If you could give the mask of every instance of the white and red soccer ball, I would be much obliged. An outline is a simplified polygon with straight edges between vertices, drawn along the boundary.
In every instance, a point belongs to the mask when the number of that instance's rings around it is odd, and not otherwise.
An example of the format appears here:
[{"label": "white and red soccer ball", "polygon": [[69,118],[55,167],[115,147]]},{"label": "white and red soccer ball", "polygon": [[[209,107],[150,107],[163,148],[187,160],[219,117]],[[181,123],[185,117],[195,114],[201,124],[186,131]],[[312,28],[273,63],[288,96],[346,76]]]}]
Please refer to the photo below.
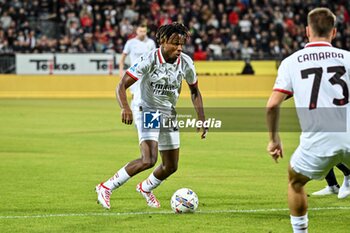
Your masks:
[{"label": "white and red soccer ball", "polygon": [[171,206],[172,210],[176,213],[192,213],[196,211],[199,202],[198,197],[195,192],[190,189],[186,188],[181,188],[174,193],[171,199]]}]

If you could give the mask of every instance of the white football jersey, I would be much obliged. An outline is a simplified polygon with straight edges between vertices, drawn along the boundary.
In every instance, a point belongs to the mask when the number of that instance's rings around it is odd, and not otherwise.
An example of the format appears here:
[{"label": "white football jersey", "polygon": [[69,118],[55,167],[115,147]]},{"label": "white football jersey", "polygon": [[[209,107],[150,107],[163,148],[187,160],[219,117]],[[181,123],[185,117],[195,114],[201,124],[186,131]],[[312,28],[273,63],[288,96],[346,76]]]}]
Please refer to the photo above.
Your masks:
[{"label": "white football jersey", "polygon": [[139,82],[140,82],[141,106],[153,109],[170,109],[176,105],[181,89],[182,80],[185,79],[189,85],[195,85],[197,81],[196,73],[192,59],[183,52],[173,64],[166,63],[161,53],[161,48],[158,48],[139,58],[134,65],[127,70],[127,74]]},{"label": "white football jersey", "polygon": [[304,49],[298,51],[283,60],[278,70],[278,75],[274,87],[274,91],[279,91],[294,96],[295,105],[297,109],[300,124],[303,131],[300,138],[300,146],[313,154],[320,156],[331,156],[339,150],[350,150],[350,108],[349,99],[350,77],[350,52],[335,48],[330,43],[324,42],[313,42],[306,44]]},{"label": "white football jersey", "polygon": [[134,64],[139,57],[144,54],[147,53],[156,48],[155,42],[151,39],[147,37],[142,41],[136,38],[133,38],[127,41],[124,47],[123,52],[125,54],[130,56],[130,61],[131,65]]},{"label": "white football jersey", "polygon": [[[155,42],[151,39],[147,37],[142,41],[137,38],[133,38],[127,41],[124,47],[123,52],[125,54],[130,56],[130,65],[134,64],[139,57],[144,54],[156,48]],[[137,105],[138,105],[140,101],[139,90],[139,82],[137,82],[130,86],[130,91],[133,95],[132,108]]]}]

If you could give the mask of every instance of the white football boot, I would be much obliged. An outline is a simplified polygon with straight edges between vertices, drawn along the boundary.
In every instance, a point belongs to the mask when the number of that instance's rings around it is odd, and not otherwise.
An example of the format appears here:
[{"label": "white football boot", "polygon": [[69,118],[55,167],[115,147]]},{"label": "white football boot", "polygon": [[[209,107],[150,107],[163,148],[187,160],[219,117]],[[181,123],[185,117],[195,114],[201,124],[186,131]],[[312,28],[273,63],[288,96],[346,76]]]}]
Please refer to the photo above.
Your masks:
[{"label": "white football boot", "polygon": [[136,191],[138,192],[145,198],[148,205],[149,206],[153,208],[160,208],[160,203],[152,192],[145,192],[142,188],[142,182],[136,186]]},{"label": "white football boot", "polygon": [[317,196],[321,196],[334,194],[338,194],[339,190],[340,189],[336,186],[326,186],[325,188],[320,190],[313,193],[312,194],[312,195]]},{"label": "white football boot", "polygon": [[97,185],[95,189],[97,194],[97,203],[101,204],[103,208],[110,209],[110,196],[112,193],[110,189],[103,185],[103,183],[102,183],[98,185]]},{"label": "white football boot", "polygon": [[350,194],[350,181],[347,179],[345,177],[342,185],[339,190],[338,194],[338,198],[341,199],[348,197]]}]

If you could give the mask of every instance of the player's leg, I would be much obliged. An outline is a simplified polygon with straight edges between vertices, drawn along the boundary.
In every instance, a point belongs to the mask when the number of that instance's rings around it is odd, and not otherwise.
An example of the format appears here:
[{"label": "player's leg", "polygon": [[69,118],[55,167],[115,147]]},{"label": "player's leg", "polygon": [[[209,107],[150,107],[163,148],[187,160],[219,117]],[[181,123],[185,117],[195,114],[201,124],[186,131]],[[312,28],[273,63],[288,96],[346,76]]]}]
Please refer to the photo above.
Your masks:
[{"label": "player's leg", "polygon": [[110,209],[110,196],[113,190],[114,190],[122,185],[133,176],[140,172],[153,167],[157,160],[158,152],[158,143],[159,131],[155,130],[143,130],[143,124],[142,111],[133,111],[134,118],[136,127],[138,131],[138,136],[140,144],[141,157],[137,159],[130,162],[120,169],[109,179],[107,181],[96,186],[96,191],[98,195],[98,202],[105,208]]},{"label": "player's leg", "polygon": [[308,208],[307,200],[307,196],[304,189],[305,184],[311,179],[301,174],[297,173],[289,166],[288,171],[289,176],[288,189],[288,203],[290,211],[291,217],[291,222],[293,229],[293,233],[306,233],[308,227],[307,206]]},{"label": "player's leg", "polygon": [[141,154],[141,158],[137,159],[130,162],[120,169],[109,179],[107,181],[96,186],[96,191],[98,195],[98,202],[105,208],[110,209],[110,198],[112,191],[120,187],[126,182],[133,176],[137,174],[154,166],[157,160],[158,146],[158,142],[151,140],[146,140],[141,142],[140,146]]},{"label": "player's leg", "polygon": [[147,203],[150,207],[159,208],[160,204],[155,196],[152,191],[159,186],[162,182],[164,180],[176,171],[177,169],[179,157],[179,148],[171,150],[160,151],[162,162],[150,175],[147,179],[142,182],[138,184],[136,190],[146,199]]},{"label": "player's leg", "polygon": [[180,141],[179,136],[179,131],[172,131],[170,132],[166,131],[164,132],[160,132],[159,143],[159,150],[162,158],[162,162],[152,173],[146,180],[142,182],[141,186],[144,192],[150,192],[158,186],[160,185],[160,183],[176,171],[178,166],[179,154]]},{"label": "player's leg", "polygon": [[138,131],[138,135],[140,146],[141,157],[128,163],[122,168],[112,177],[103,184],[112,190],[113,190],[119,187],[123,184],[130,178],[135,175],[154,166],[157,161],[158,153],[158,143],[159,131],[151,129],[149,130],[143,128],[143,124],[142,111],[138,111],[134,107],[133,114],[134,118],[136,127]]},{"label": "player's leg", "polygon": [[289,175],[288,196],[288,200],[291,216],[291,221],[293,228],[294,233],[307,233],[308,222],[307,209],[307,198],[306,194],[304,190],[304,186],[310,179],[322,180],[330,170],[332,168],[341,161],[342,161],[341,154],[338,154],[326,157],[324,156],[319,156],[314,153],[304,149],[300,145],[294,153],[290,161],[290,165],[288,171]]},{"label": "player's leg", "polygon": [[158,153],[158,142],[151,140],[144,140],[140,145],[141,157],[128,163],[123,167],[113,176],[102,184],[112,191],[122,185],[129,179],[133,176],[143,171],[153,167],[157,161]]},{"label": "player's leg", "polygon": [[162,163],[156,168],[154,172],[155,176],[159,178],[160,180],[164,180],[177,171],[179,158],[179,148],[177,149],[162,151],[160,152],[162,160]]},{"label": "player's leg", "polygon": [[340,187],[337,181],[333,168],[328,172],[328,173],[326,177],[325,178],[327,182],[327,186],[324,188],[320,190],[313,193],[312,194],[312,195],[321,196],[334,194],[338,194],[339,188]]},{"label": "player's leg", "polygon": [[179,154],[179,148],[177,149],[162,151],[160,151],[162,162],[151,174],[146,180],[141,183],[142,190],[146,192],[150,192],[154,189],[160,185],[160,183],[176,171],[178,166]]},{"label": "player's leg", "polygon": [[[179,131],[173,131],[169,132],[161,132],[160,134],[161,138],[159,140],[159,150],[161,155],[162,163],[155,169],[153,173],[155,177],[156,177],[160,180],[164,180],[176,171],[178,167],[179,155],[180,140],[179,137]],[[152,191],[155,187],[149,187]]]},{"label": "player's leg", "polygon": [[[155,129],[143,129],[143,113],[137,105],[138,105],[136,100],[132,100],[132,104],[133,114],[135,121],[135,126],[138,132],[138,137],[139,139],[141,156],[140,158],[130,162],[125,166],[125,170],[130,177],[131,177],[141,172],[154,166],[157,161],[158,153],[158,143],[159,131]],[[133,92],[137,96],[138,87],[139,83],[135,83],[133,86]]]},{"label": "player's leg", "polygon": [[342,163],[339,164],[335,166],[340,170],[341,170],[344,175],[345,176],[349,176],[350,174],[350,170],[347,166]]},{"label": "player's leg", "polygon": [[149,140],[145,140],[140,144],[141,158],[135,160],[128,163],[125,167],[126,172],[132,177],[133,176],[143,171],[153,167],[157,161],[158,153],[158,143],[157,141]]},{"label": "player's leg", "polygon": [[159,143],[159,150],[162,158],[162,162],[150,175],[147,179],[137,185],[137,191],[141,193],[144,197],[146,199],[147,203],[150,207],[156,207],[156,208],[160,207],[159,201],[157,200],[152,191],[161,184],[163,180],[164,180],[176,171],[178,166],[179,154],[179,144],[180,146],[179,131],[173,131],[171,132],[160,132]]},{"label": "player's leg", "polygon": [[340,199],[342,199],[348,197],[350,194],[350,169],[345,165],[341,163],[337,165],[337,168],[341,170],[344,175],[344,178],[343,183],[339,190],[338,197]]}]

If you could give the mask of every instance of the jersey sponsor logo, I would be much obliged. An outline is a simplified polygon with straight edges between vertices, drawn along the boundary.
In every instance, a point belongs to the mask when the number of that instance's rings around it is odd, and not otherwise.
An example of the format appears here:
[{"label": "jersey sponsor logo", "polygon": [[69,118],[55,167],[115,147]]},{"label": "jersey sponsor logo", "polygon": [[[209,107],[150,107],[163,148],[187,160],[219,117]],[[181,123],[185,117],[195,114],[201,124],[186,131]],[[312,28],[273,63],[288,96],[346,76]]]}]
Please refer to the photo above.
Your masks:
[{"label": "jersey sponsor logo", "polygon": [[175,93],[175,91],[177,88],[175,85],[171,84],[161,84],[153,82],[150,83],[150,84],[153,89],[153,94],[156,95],[170,95]]}]

